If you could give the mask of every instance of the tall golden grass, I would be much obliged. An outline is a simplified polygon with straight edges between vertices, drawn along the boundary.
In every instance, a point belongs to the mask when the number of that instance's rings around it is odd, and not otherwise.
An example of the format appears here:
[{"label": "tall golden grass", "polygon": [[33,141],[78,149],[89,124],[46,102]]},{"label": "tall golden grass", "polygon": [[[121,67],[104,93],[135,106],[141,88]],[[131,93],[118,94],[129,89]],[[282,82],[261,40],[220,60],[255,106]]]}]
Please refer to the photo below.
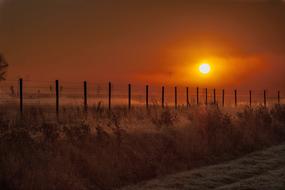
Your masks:
[{"label": "tall golden grass", "polygon": [[78,108],[66,109],[60,114],[58,119],[37,108],[28,108],[23,115],[13,116],[2,109],[0,116],[0,189],[7,189],[107,189],[113,189],[152,178],[205,165],[216,163],[235,158],[250,152],[285,141],[285,106],[276,106],[269,109],[261,106],[254,108],[247,108],[236,113],[228,113],[214,106],[200,108],[194,107],[189,109],[179,108],[179,110],[154,108],[147,110],[140,108],[134,108],[131,112],[122,107],[116,107],[110,112],[99,107],[92,107],[87,115]]}]

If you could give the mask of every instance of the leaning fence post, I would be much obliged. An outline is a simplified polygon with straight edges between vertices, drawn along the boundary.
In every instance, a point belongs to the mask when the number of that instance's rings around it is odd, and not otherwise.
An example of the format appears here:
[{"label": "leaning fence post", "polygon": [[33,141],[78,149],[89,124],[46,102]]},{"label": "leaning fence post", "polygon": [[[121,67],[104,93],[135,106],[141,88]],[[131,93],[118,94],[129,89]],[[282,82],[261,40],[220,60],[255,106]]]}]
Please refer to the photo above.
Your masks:
[{"label": "leaning fence post", "polygon": [[267,105],[267,101],[266,90],[264,90],[264,104],[265,108]]},{"label": "leaning fence post", "polygon": [[280,91],[278,91],[278,105],[280,105]]},{"label": "leaning fence post", "polygon": [[205,92],[205,104],[208,105],[208,89],[206,87]]},{"label": "leaning fence post", "polygon": [[131,107],[131,84],[129,84],[128,87],[128,108],[130,111]]},{"label": "leaning fence post", "polygon": [[177,89],[176,85],[174,89],[175,93],[175,109],[177,109]]},{"label": "leaning fence post", "polygon": [[222,93],[222,105],[224,108],[225,102],[225,90],[223,88]]},{"label": "leaning fence post", "polygon": [[235,105],[237,108],[237,90],[235,88],[234,92],[235,96]]},{"label": "leaning fence post", "polygon": [[87,81],[84,81],[84,111],[87,112],[88,110],[87,96]]},{"label": "leaning fence post", "polygon": [[149,87],[150,86],[146,85],[146,106],[147,110],[149,106]]},{"label": "leaning fence post", "polygon": [[19,79],[19,91],[20,105],[20,113],[23,113],[23,79],[21,79],[23,78]]},{"label": "leaning fence post", "polygon": [[214,100],[214,106],[216,103],[216,89],[213,90]]},{"label": "leaning fence post", "polygon": [[189,87],[186,87],[186,103],[188,109],[189,106]]},{"label": "leaning fence post", "polygon": [[55,86],[56,93],[56,113],[59,114],[59,80],[56,80],[55,83],[56,88]]},{"label": "leaning fence post", "polygon": [[162,88],[162,96],[161,100],[162,108],[164,108],[164,103],[165,99],[164,101],[165,97],[165,93],[164,95],[165,89],[163,85]]},{"label": "leaning fence post", "polygon": [[252,91],[250,89],[249,94],[250,97],[249,98],[250,103],[250,107],[252,107]]},{"label": "leaning fence post", "polygon": [[198,97],[196,97],[197,101],[197,105],[199,105],[199,87],[197,87],[197,92],[196,96]]},{"label": "leaning fence post", "polygon": [[112,86],[111,82],[109,82],[108,87],[108,109],[111,110],[111,102],[112,90]]}]

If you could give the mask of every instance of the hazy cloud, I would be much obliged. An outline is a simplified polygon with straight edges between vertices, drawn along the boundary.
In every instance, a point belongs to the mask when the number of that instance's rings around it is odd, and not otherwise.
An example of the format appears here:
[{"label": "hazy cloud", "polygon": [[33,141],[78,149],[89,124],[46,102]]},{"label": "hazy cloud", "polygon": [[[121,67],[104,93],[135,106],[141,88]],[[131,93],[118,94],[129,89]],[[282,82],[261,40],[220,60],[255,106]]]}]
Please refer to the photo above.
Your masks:
[{"label": "hazy cloud", "polygon": [[12,0],[0,0],[0,7],[6,3],[7,2]]},{"label": "hazy cloud", "polygon": [[[230,71],[225,74],[216,75],[218,83],[221,78],[231,84],[236,84],[245,80],[256,81],[262,86],[269,81],[277,88],[285,86],[280,81],[284,82],[285,42],[285,24],[285,7],[281,0],[190,0],[138,0],[134,1],[128,0],[88,0],[84,1],[76,0],[0,0],[2,7],[0,14],[0,49],[13,67],[9,68],[10,78],[20,75],[29,75],[35,79],[49,79],[61,77],[70,80],[89,80],[104,81],[109,80],[128,81],[131,76],[141,81],[152,80],[150,81],[182,80],[180,76],[185,76],[185,82],[194,81],[185,72],[202,59],[211,59],[225,62],[226,68]],[[261,74],[263,70],[262,79],[258,78]],[[221,85],[226,85],[225,81]]]},{"label": "hazy cloud", "polygon": [[8,0],[0,0],[0,8],[4,3]]}]

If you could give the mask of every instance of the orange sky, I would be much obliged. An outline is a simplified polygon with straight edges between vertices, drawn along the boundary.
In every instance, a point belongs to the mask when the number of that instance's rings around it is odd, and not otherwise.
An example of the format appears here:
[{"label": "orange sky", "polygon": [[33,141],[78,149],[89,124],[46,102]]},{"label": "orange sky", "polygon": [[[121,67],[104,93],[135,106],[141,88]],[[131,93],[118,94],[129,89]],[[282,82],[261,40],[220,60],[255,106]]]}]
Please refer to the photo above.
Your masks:
[{"label": "orange sky", "polygon": [[[85,80],[94,81],[106,81],[147,83],[177,83],[220,87],[225,86],[253,86],[257,88],[283,88],[285,80],[285,12],[285,4],[281,1],[244,0],[240,1],[229,0],[225,1],[157,0],[124,1],[108,0],[101,1],[87,0],[75,1],[65,0],[10,0],[0,1],[0,50],[5,56],[10,65],[8,73],[8,79],[14,79],[20,77],[33,80],[50,80],[59,79],[79,81]],[[205,60],[212,64],[213,69],[211,75],[203,78],[193,71],[197,64]]]}]

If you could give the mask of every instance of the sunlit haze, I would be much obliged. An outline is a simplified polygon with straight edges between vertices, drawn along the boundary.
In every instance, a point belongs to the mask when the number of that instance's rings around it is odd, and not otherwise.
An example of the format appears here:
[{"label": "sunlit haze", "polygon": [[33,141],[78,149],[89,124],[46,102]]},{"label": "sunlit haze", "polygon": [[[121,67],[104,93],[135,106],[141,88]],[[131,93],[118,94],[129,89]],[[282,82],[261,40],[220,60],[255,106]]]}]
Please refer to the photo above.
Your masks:
[{"label": "sunlit haze", "polygon": [[206,63],[204,63],[199,66],[199,71],[203,74],[209,74],[209,73],[211,69],[210,64]]},{"label": "sunlit haze", "polygon": [[[8,79],[16,79],[20,77],[32,80],[52,80],[56,79],[74,81],[115,81],[119,83],[131,82],[136,83],[183,84],[222,87],[237,87],[270,88],[279,89],[283,88],[285,79],[285,24],[285,6],[283,1],[257,1],[251,0],[235,1],[215,0],[187,1],[182,0],[170,1],[161,0],[149,1],[117,1],[113,0],[101,1],[87,0],[83,1],[57,0],[10,0],[6,1],[2,0],[0,10],[0,52],[4,55],[10,66],[7,75]],[[197,66],[201,65],[201,60],[207,60],[211,66],[211,70],[207,77],[200,74],[205,71],[197,72]]]}]

